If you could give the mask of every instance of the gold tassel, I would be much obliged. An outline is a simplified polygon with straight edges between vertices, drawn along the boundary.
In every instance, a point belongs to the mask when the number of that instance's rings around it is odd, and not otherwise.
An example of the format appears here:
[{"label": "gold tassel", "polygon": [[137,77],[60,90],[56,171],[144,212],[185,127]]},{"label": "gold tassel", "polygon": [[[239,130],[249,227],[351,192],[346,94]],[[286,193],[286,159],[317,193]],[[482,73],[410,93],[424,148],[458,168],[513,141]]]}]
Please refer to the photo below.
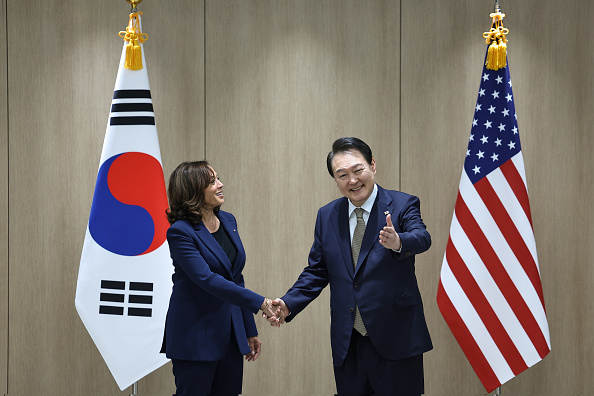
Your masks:
[{"label": "gold tassel", "polygon": [[120,31],[119,36],[123,38],[126,43],[127,41],[126,50],[126,54],[124,67],[133,70],[139,70],[143,68],[141,47],[140,44],[144,43],[148,38],[147,33],[141,33],[139,16],[143,14],[141,12],[130,13],[128,26],[125,31]]},{"label": "gold tassel", "polygon": [[487,69],[493,70],[497,70],[497,61],[499,54],[498,55],[499,49],[499,47],[497,43],[497,40],[490,40],[491,44],[489,45],[486,63]]},{"label": "gold tassel", "polygon": [[503,34],[499,42],[499,58],[498,62],[501,69],[507,66],[506,60],[507,48],[505,35],[504,37]]},{"label": "gold tassel", "polygon": [[497,70],[506,67],[507,41],[506,36],[509,32],[509,30],[503,27],[503,18],[505,15],[498,11],[489,15],[493,18],[492,26],[489,32],[483,33],[483,37],[486,39],[486,43],[490,44],[488,50],[487,59],[485,63],[486,68],[492,70]]}]

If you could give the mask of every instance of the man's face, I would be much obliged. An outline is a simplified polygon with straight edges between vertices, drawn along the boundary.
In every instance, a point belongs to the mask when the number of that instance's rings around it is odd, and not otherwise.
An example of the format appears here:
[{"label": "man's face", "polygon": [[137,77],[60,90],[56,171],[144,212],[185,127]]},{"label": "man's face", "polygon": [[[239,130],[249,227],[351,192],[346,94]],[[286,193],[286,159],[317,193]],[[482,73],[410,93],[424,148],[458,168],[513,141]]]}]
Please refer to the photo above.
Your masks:
[{"label": "man's face", "polygon": [[360,207],[369,197],[373,191],[374,185],[374,178],[376,171],[374,158],[370,165],[360,153],[354,149],[354,151],[338,153],[334,157],[332,161],[332,166],[334,177],[340,192],[352,202],[355,206]]}]

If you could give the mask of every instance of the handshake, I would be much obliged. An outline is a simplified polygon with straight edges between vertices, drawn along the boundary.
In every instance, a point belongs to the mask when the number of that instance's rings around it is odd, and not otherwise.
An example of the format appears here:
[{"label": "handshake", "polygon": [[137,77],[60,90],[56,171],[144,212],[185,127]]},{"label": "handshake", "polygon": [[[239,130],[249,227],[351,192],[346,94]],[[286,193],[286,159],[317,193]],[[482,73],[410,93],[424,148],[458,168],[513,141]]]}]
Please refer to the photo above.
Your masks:
[{"label": "handshake", "polygon": [[262,315],[273,327],[280,327],[281,324],[285,323],[285,318],[290,314],[289,310],[284,301],[279,298],[272,300],[266,297],[261,307]]}]

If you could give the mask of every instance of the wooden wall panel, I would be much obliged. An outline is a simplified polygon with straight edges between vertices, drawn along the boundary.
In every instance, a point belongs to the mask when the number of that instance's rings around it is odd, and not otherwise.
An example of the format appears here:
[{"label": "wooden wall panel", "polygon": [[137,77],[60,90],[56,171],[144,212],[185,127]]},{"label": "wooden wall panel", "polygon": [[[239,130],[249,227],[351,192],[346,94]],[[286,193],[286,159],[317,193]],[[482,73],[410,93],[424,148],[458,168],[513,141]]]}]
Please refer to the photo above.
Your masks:
[{"label": "wooden wall panel", "polygon": [[425,368],[426,394],[484,394],[484,390],[440,314],[435,300],[440,270],[449,230],[480,80],[485,46],[481,35],[488,24],[492,5],[488,2],[456,1],[445,7],[437,1],[407,1],[402,3],[402,124],[401,128],[402,146],[402,190],[420,196],[423,218],[432,236],[432,246],[429,251],[417,258],[417,276],[423,297],[429,328],[434,344],[434,350],[425,355]]},{"label": "wooden wall panel", "polygon": [[[342,136],[358,136],[370,143],[379,166],[378,182],[396,188],[398,182],[399,68],[399,1],[206,1],[206,155],[223,179],[226,199],[224,209],[235,213],[248,257],[245,273],[247,286],[258,292],[273,297],[284,294],[307,264],[307,256],[311,246],[317,209],[340,195],[325,166],[325,159],[333,141]],[[262,355],[256,363],[245,365],[244,394],[330,395],[335,391],[329,339],[329,289],[325,292],[291,323],[280,329],[271,329],[261,317],[257,321],[264,346]]]},{"label": "wooden wall panel", "polygon": [[[118,65],[123,43],[117,33],[127,25],[129,6],[125,1],[85,3],[58,0],[39,3],[32,1],[8,2],[8,48],[10,139],[10,252],[9,395],[39,394],[41,389],[45,395],[81,394],[121,394],[75,310],[74,299],[80,257]],[[150,39],[144,45],[152,91],[165,171],[169,172],[180,159],[203,151],[203,20],[202,7],[194,5],[189,11],[182,3],[166,4],[145,1],[139,9],[144,12],[143,27]],[[145,395],[172,394],[173,378],[166,366],[141,382],[139,388],[145,387]],[[33,39],[22,40],[24,26]],[[179,30],[183,31],[186,39],[179,40]]]},{"label": "wooden wall panel", "polygon": [[138,9],[143,11],[143,28],[149,35],[149,39],[145,44],[149,75],[166,181],[173,170],[180,162],[204,155],[204,43],[204,1],[188,3],[150,0],[139,5]]},{"label": "wooden wall panel", "polygon": [[[90,206],[116,70],[109,58],[117,58],[122,47],[114,43],[113,34],[121,29],[114,9],[94,9],[96,19],[87,17],[89,10],[71,1],[50,1],[38,4],[31,2],[8,2],[8,34],[10,39],[8,51],[9,87],[10,149],[10,289],[9,394],[26,394],[44,389],[48,394],[94,392],[118,389],[77,315],[73,305],[80,253]],[[26,25],[35,40],[20,40],[22,27]]]},{"label": "wooden wall panel", "polygon": [[8,302],[8,220],[8,143],[8,126],[7,107],[8,103],[7,90],[7,75],[6,36],[6,0],[0,1],[0,215],[5,220],[0,223],[0,394],[4,394],[7,392],[8,346]]},{"label": "wooden wall panel", "polygon": [[[593,10],[590,2],[579,1],[567,3],[528,0],[523,2],[500,1],[505,17],[504,25],[510,29],[508,46],[509,62],[532,209],[532,213],[553,350],[543,361],[502,386],[502,394],[511,395],[575,395],[587,393],[592,386],[592,336],[593,324],[588,315],[592,310],[592,267],[593,245],[589,242],[594,220],[589,197],[594,193],[591,171],[594,165],[591,154],[594,143],[592,135],[593,77],[590,44],[582,38]],[[442,2],[430,0],[421,2],[409,1],[402,4],[402,126],[402,189],[416,191],[421,195],[424,215],[433,237],[433,247],[427,255],[419,259],[418,273],[424,296],[430,296],[425,303],[435,350],[426,356],[427,394],[484,394],[484,390],[440,315],[435,302],[436,288],[446,243],[477,95],[486,45],[480,35],[490,27],[489,13],[494,10],[489,2],[454,1],[444,7]]]},{"label": "wooden wall panel", "polygon": [[[592,232],[594,228],[594,216],[591,197],[594,193],[593,168],[594,137],[592,126],[594,122],[594,81],[592,45],[581,39],[588,29],[590,17],[594,11],[593,2],[579,1],[560,3],[548,1],[545,8],[539,1],[514,2],[507,7],[510,35],[514,34],[511,49],[511,68],[518,121],[522,142],[544,293],[551,336],[552,350],[549,356],[523,376],[512,381],[505,387],[515,394],[587,394],[594,386],[594,363],[591,357],[594,352],[594,323],[589,316],[594,310],[594,293],[592,286],[594,279]],[[543,26],[556,26],[553,30],[540,28]]]}]

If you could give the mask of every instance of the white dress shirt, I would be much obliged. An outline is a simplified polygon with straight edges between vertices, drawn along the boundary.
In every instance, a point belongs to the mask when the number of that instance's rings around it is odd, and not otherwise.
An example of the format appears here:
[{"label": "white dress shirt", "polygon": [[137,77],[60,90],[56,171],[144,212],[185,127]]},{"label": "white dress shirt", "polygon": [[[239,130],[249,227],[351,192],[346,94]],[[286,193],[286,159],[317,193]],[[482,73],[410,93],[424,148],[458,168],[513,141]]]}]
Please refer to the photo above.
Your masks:
[{"label": "white dress shirt", "polygon": [[[366,226],[368,221],[371,211],[377,195],[377,184],[374,184],[374,188],[371,195],[369,197],[361,207],[364,211],[363,214],[363,218]],[[348,210],[349,216],[350,240],[352,246],[352,243],[354,232],[357,222],[357,217],[354,211],[356,208],[349,199],[349,206]],[[402,247],[398,250],[390,249],[397,253],[401,253]]]},{"label": "white dress shirt", "polygon": [[[375,183],[372,193],[361,207],[364,211],[363,214],[363,218],[366,226],[368,221],[372,208],[376,198],[378,189]],[[357,223],[357,217],[354,211],[356,208],[349,199],[349,207],[348,211],[349,215],[350,240],[352,245],[352,243],[355,228]]]}]

